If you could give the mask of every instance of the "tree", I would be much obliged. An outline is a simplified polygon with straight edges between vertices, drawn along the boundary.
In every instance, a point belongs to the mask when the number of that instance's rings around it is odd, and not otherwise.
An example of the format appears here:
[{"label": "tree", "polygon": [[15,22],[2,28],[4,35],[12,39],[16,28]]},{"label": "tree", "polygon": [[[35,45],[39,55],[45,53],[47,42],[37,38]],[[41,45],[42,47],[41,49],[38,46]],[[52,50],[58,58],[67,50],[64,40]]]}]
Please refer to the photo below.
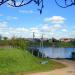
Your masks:
[{"label": "tree", "polygon": [[2,36],[0,34],[0,40],[2,40]]},{"label": "tree", "polygon": [[27,5],[33,2],[38,6],[40,6],[40,9],[38,9],[40,12],[41,15],[42,11],[42,10],[44,6],[43,1],[44,0],[18,0],[20,1],[14,0],[0,0],[0,6],[4,4],[5,3],[7,3],[11,6],[16,7],[20,7],[26,5]]},{"label": "tree", "polygon": [[3,37],[4,40],[8,40],[8,37]]},{"label": "tree", "polygon": [[64,8],[71,7],[69,6],[75,5],[75,0],[55,0],[56,4],[60,7]]},{"label": "tree", "polygon": [[[41,14],[44,7],[44,0],[0,0],[0,6],[4,4],[5,3],[7,3],[11,6],[16,7],[20,7],[26,5],[27,5],[33,2],[38,6],[41,8],[37,10],[40,11],[40,15]],[[55,0],[56,4],[61,7],[64,8],[74,5],[75,5],[75,0]]]}]

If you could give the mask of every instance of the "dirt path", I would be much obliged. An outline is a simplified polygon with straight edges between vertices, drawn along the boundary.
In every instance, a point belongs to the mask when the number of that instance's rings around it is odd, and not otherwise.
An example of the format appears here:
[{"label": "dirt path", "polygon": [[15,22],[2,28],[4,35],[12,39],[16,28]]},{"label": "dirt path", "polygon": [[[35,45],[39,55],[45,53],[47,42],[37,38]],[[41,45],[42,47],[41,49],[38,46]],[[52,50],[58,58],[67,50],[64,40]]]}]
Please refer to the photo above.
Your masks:
[{"label": "dirt path", "polygon": [[75,75],[75,61],[65,60],[53,60],[59,62],[60,62],[66,65],[67,65],[67,67],[62,69],[58,69],[48,72],[43,72],[39,73],[29,74],[27,75]]}]

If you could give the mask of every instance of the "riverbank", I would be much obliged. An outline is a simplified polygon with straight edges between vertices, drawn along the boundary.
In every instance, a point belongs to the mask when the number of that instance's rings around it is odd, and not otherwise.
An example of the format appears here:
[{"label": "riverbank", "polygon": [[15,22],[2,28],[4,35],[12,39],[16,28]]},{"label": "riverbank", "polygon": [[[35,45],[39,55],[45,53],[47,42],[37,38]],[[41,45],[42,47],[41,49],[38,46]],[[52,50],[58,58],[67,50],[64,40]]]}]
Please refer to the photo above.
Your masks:
[{"label": "riverbank", "polygon": [[[15,48],[8,48],[4,49],[6,48],[2,49],[1,47],[0,52],[0,75],[15,75],[19,73],[20,74],[21,73],[21,75],[22,75],[22,73],[26,73],[27,75],[27,73],[40,72],[52,70],[59,68],[61,68],[66,67],[64,65],[57,62],[53,61],[49,59],[46,59],[38,58],[30,54],[28,51]],[[39,63],[44,61],[48,61],[48,63],[44,64]]]},{"label": "riverbank", "polygon": [[[66,65],[67,67],[61,69],[57,69],[52,71],[46,72],[42,72],[38,73],[28,74],[29,75],[75,75],[75,61],[68,60],[64,59],[65,60],[55,60],[53,61],[59,62]],[[25,75],[24,73],[23,75]]]}]

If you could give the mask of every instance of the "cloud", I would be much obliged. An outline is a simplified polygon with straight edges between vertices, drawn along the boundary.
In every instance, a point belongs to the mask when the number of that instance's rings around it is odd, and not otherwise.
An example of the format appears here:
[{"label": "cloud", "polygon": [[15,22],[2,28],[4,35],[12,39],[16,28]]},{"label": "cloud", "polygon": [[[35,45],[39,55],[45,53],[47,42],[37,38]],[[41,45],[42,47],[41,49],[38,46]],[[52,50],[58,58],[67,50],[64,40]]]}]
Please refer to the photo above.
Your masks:
[{"label": "cloud", "polygon": [[50,31],[50,26],[48,24],[44,24],[41,28],[41,31],[47,32]]},{"label": "cloud", "polygon": [[52,25],[47,24],[43,24],[38,28],[40,31],[41,32],[50,32],[58,30],[60,30],[64,27],[60,24],[56,24]]},{"label": "cloud", "polygon": [[75,25],[71,27],[74,29],[75,31]]},{"label": "cloud", "polygon": [[9,20],[18,20],[18,17],[14,16],[7,16],[6,19]]},{"label": "cloud", "polygon": [[15,32],[24,33],[29,31],[29,30],[23,27],[24,28],[17,28],[16,27]]},{"label": "cloud", "polygon": [[51,27],[54,29],[59,29],[63,27],[59,24],[56,24]]},{"label": "cloud", "polygon": [[64,23],[65,19],[64,17],[60,16],[53,16],[49,18],[45,18],[44,21],[47,22],[58,23]]},{"label": "cloud", "polygon": [[24,27],[19,28],[18,26],[18,28],[10,27],[10,25],[7,25],[9,24],[5,21],[1,22],[0,23],[0,35],[5,36],[10,38],[11,37],[15,36],[20,37],[18,36],[23,37],[23,36],[26,37],[27,35],[28,33],[29,35],[29,29],[28,29]]},{"label": "cloud", "polygon": [[71,31],[73,32],[70,32],[70,34],[74,34],[75,36],[75,31]]},{"label": "cloud", "polygon": [[7,32],[8,34],[8,22],[4,21],[0,22],[0,35],[4,36],[4,34],[5,36]]},{"label": "cloud", "polygon": [[5,28],[8,26],[6,21],[2,21],[4,22],[0,22],[0,29]]},{"label": "cloud", "polygon": [[35,38],[40,38],[41,36],[40,32],[39,34],[38,32],[36,35],[35,33]]},{"label": "cloud", "polygon": [[68,30],[66,29],[62,29],[63,32],[68,32]]},{"label": "cloud", "polygon": [[[70,33],[67,29],[68,28],[63,27],[62,24],[55,24],[51,25],[47,24],[42,24],[38,27],[32,27],[28,28],[22,27],[15,28],[17,27],[10,27],[12,26],[7,24],[9,23],[5,21],[1,22],[0,23],[0,35],[9,37],[9,38],[14,36],[18,37],[22,37],[29,38],[33,37],[33,32],[35,32],[35,37],[37,38],[41,38],[42,34],[46,34],[44,36],[44,38],[49,38],[56,37],[54,38],[66,37],[70,35],[74,35],[75,33],[75,32],[73,29]],[[66,32],[66,33],[65,34],[65,32]]]},{"label": "cloud", "polygon": [[27,31],[29,30],[25,28],[19,28],[7,27],[9,28],[0,30],[0,34],[3,36],[5,36],[9,37],[9,38],[14,36],[19,37],[28,37],[28,34],[31,34]]},{"label": "cloud", "polygon": [[35,12],[31,10],[30,10],[21,10],[18,12],[25,14],[31,14]]},{"label": "cloud", "polygon": [[30,28],[30,32],[32,32],[39,33],[40,31],[41,30],[35,27],[32,28]]},{"label": "cloud", "polygon": [[[9,27],[12,26],[7,24],[9,23],[5,22],[1,22],[1,24],[0,25],[2,29],[0,29],[0,33],[2,36],[6,36],[10,38],[14,36],[18,37],[22,37],[29,38],[33,37],[33,32],[35,32],[35,37],[37,38],[41,38],[42,34],[46,34],[44,36],[44,38],[48,38],[55,37],[57,36],[57,32],[56,31],[60,29],[61,31],[62,27],[60,24],[49,25],[47,24],[42,24],[42,26],[40,27],[24,28],[26,27],[17,27],[19,28]],[[1,25],[2,25],[3,26],[1,26]],[[47,32],[48,32],[48,33],[47,34]],[[58,34],[59,36],[59,33]]]}]

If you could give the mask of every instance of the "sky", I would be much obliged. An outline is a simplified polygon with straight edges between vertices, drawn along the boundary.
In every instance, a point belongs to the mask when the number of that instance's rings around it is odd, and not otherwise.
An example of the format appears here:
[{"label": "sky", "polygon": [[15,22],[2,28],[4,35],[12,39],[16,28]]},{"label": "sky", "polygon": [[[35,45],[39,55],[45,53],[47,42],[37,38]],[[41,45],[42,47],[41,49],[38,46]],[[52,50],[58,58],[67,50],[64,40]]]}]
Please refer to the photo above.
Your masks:
[{"label": "sky", "polygon": [[19,37],[28,38],[32,38],[33,36],[33,32],[35,33],[35,37],[37,38],[41,38],[42,34],[44,35],[44,38],[51,38],[53,37],[58,39],[63,38],[75,38],[75,10],[74,12],[75,6],[73,6],[66,8],[62,8],[58,6],[55,2],[55,0],[44,0],[44,8],[42,14],[40,15],[39,11],[37,9],[41,7],[39,7],[33,2],[32,2],[29,4],[25,6],[14,8],[16,7],[12,7],[10,6],[6,3],[0,6],[0,35],[5,36],[10,38],[14,36]]}]

